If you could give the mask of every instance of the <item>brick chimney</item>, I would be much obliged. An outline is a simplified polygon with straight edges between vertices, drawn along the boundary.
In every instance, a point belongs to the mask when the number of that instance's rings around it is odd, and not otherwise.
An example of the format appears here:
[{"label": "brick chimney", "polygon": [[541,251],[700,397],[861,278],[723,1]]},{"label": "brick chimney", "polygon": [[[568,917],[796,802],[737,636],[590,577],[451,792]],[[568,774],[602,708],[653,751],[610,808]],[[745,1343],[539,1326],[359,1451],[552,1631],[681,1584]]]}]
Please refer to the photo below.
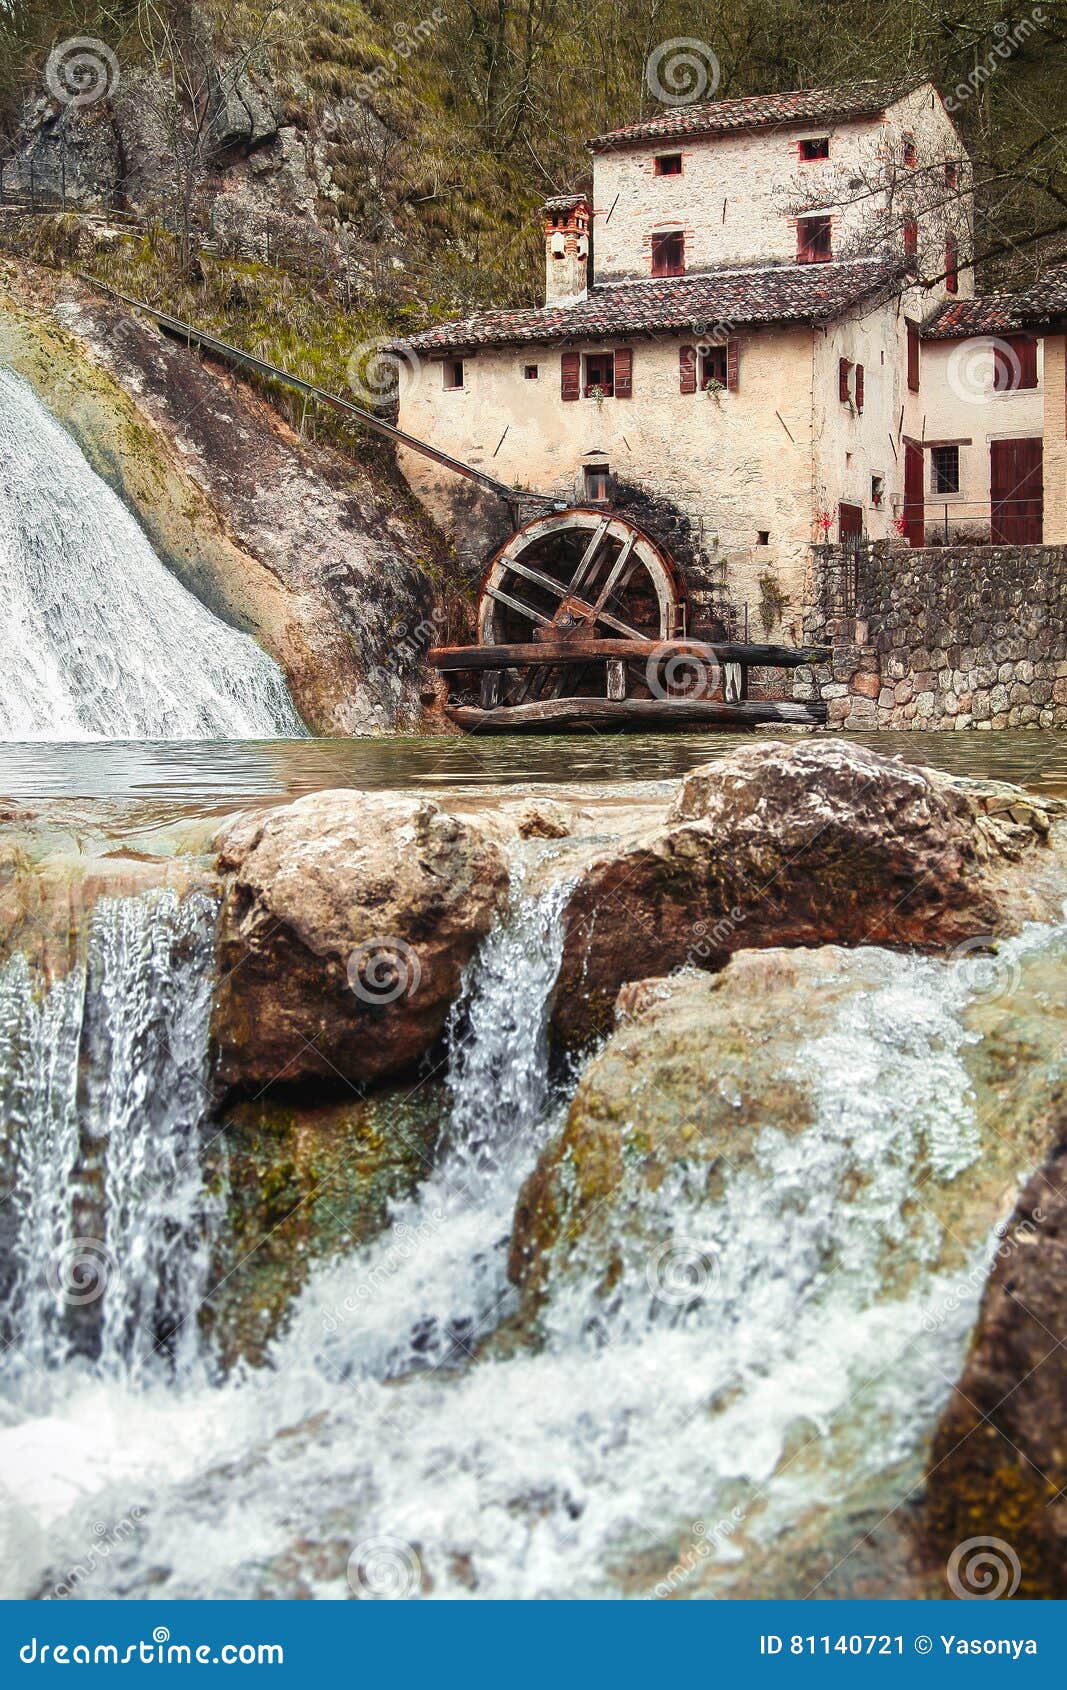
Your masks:
[{"label": "brick chimney", "polygon": [[584,296],[588,286],[589,242],[591,211],[588,199],[583,195],[553,197],[545,203],[546,305],[555,305]]}]

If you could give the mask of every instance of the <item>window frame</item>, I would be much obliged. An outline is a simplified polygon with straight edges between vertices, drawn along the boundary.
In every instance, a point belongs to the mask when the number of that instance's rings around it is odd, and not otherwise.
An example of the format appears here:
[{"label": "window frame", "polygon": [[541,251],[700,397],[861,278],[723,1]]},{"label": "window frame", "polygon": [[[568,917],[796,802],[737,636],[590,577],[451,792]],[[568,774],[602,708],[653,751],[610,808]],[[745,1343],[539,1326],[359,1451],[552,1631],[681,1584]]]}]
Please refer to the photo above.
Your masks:
[{"label": "window frame", "polygon": [[[615,356],[614,349],[581,354],[581,393],[584,398],[589,399],[596,397],[592,391],[596,386],[601,388],[600,398],[615,398]],[[605,369],[606,379],[594,380],[590,374],[590,366],[602,363],[610,364],[610,376]]]},{"label": "window frame", "polygon": [[[651,236],[651,275],[656,278],[668,278],[686,274],[685,259],[685,230],[680,230],[654,231]],[[661,256],[667,248],[671,242],[671,250],[677,253],[677,268],[667,268]]]},{"label": "window frame", "polygon": [[[448,392],[457,392],[464,391],[466,387],[466,361],[460,356],[459,358],[445,358],[442,363],[443,375],[443,391]],[[455,373],[458,369],[459,380],[450,380],[450,372]]]},{"label": "window frame", "polygon": [[[587,503],[607,503],[610,498],[610,485],[611,475],[610,466],[607,462],[592,465],[588,464],[583,466],[583,493]],[[600,492],[594,491],[591,483],[595,477],[604,489]]]},{"label": "window frame", "polygon": [[[832,219],[830,213],[820,213],[797,219],[797,263],[812,263],[831,262],[833,258],[833,242]],[[825,243],[825,251],[816,249],[816,240],[820,249]]]},{"label": "window frame", "polygon": [[902,133],[901,140],[901,157],[903,165],[907,168],[917,168],[918,156],[916,136],[913,132],[907,131]]},{"label": "window frame", "polygon": [[[708,391],[709,381],[714,379],[724,391],[729,390],[729,350],[727,342],[709,344],[698,349],[697,385],[700,392]],[[721,365],[721,375],[716,371],[710,370],[709,366],[712,362]]]},{"label": "window frame", "polygon": [[[946,443],[930,447],[929,493],[932,498],[948,498],[959,497],[962,492],[960,447],[958,443]],[[938,454],[952,454],[955,468],[955,486],[940,486],[942,468]]]},{"label": "window frame", "polygon": [[[827,161],[830,156],[831,137],[828,135],[803,138],[797,141],[798,159],[801,164]],[[806,151],[807,148],[823,147],[824,151],[814,152]]]},{"label": "window frame", "polygon": [[523,378],[526,380],[540,380],[540,365],[537,363],[528,363],[523,365]]},{"label": "window frame", "polygon": [[[684,174],[683,154],[680,151],[655,155],[653,163],[653,174],[657,177],[675,177]],[[670,164],[671,168],[664,168]],[[676,162],[677,168],[673,168]]]},{"label": "window frame", "polygon": [[903,253],[905,258],[918,259],[919,233],[918,219],[913,216],[906,216],[902,223],[902,231]]}]

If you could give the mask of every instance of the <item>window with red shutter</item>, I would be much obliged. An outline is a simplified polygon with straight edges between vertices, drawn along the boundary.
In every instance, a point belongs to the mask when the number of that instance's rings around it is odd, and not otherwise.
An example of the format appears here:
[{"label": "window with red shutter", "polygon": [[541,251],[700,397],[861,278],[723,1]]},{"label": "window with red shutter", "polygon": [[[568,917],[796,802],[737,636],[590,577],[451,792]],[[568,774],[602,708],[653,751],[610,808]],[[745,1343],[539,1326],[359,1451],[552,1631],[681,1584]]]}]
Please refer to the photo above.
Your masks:
[{"label": "window with red shutter", "polygon": [[697,385],[697,359],[696,348],[684,345],[679,348],[679,390],[682,395],[695,393]]},{"label": "window with red shutter", "polygon": [[732,337],[727,343],[727,387],[729,391],[736,391],[739,386],[740,343],[738,339]]},{"label": "window with red shutter", "polygon": [[920,374],[919,335],[918,326],[911,322],[907,322],[907,384],[910,391],[918,393]]},{"label": "window with red shutter", "polygon": [[863,364],[857,364],[855,368],[854,386],[855,404],[858,412],[862,412],[864,405],[864,390],[865,386],[864,369]]},{"label": "window with red shutter", "polygon": [[842,403],[848,403],[851,398],[851,372],[853,367],[851,361],[841,356],[839,360],[839,398]]},{"label": "window with red shutter", "polygon": [[561,356],[561,396],[564,401],[579,400],[581,387],[581,358],[578,352],[565,351]]},{"label": "window with red shutter", "polygon": [[611,353],[586,354],[585,361],[584,390],[586,398],[607,398],[615,396],[615,355]]},{"label": "window with red shutter", "polygon": [[619,399],[630,399],[632,395],[632,350],[628,348],[618,348],[614,354],[614,398]]},{"label": "window with red shutter", "polygon": [[652,266],[651,275],[662,277],[685,274],[684,249],[684,234],[679,231],[655,234],[651,238]]},{"label": "window with red shutter", "polygon": [[994,341],[994,391],[998,394],[1037,387],[1037,342],[1029,337],[1013,335]]},{"label": "window with red shutter", "polygon": [[946,291],[953,294],[957,293],[959,284],[958,273],[958,249],[956,237],[950,234],[946,237],[945,256],[945,283]]},{"label": "window with red shutter", "polygon": [[918,251],[918,224],[914,218],[905,218],[903,224],[903,247],[905,256],[911,258],[917,257]]},{"label": "window with red shutter", "polygon": [[832,246],[831,219],[827,214],[797,219],[797,261],[803,263],[826,262],[832,258]]}]

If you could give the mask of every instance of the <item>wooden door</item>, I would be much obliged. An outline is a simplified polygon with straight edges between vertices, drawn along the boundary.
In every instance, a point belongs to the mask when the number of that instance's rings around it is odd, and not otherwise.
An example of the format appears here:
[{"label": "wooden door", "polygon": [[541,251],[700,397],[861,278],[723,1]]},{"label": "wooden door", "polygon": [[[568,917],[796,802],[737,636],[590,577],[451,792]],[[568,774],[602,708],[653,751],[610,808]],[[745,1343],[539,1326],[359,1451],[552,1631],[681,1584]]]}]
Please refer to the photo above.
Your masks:
[{"label": "wooden door", "polygon": [[995,544],[1041,544],[1043,532],[1043,455],[1042,438],[991,441],[990,488],[991,510],[991,538]]},{"label": "wooden door", "polygon": [[904,440],[904,500],[903,515],[905,536],[913,547],[922,547],[925,536],[924,489],[924,461],[922,448],[916,441]]},{"label": "wooden door", "polygon": [[862,536],[863,530],[863,512],[860,506],[848,503],[839,503],[838,516],[839,540],[844,541],[850,538],[858,538]]}]

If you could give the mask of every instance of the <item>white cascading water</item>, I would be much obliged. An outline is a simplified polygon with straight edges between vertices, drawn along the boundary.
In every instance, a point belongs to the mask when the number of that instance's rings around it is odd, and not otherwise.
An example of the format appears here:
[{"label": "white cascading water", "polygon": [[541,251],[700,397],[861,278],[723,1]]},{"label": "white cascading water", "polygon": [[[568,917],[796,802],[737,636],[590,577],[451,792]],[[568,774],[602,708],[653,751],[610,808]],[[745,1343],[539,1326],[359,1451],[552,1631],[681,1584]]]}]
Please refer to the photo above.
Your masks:
[{"label": "white cascading water", "polygon": [[299,737],[305,734],[277,665],[251,638],[218,620],[165,568],[131,515],[20,376],[0,368],[0,672],[5,677],[0,706],[0,741]]},{"label": "white cascading water", "polygon": [[189,1367],[198,1355],[196,1316],[206,1287],[210,1233],[222,1205],[203,1192],[201,1129],[207,1110],[207,1064],[215,910],[211,899],[165,892],[134,899],[99,901],[89,924],[85,961],[43,995],[23,957],[17,954],[0,974],[0,1095],[6,1127],[14,1272],[0,1314],[12,1340],[7,1370],[31,1397],[51,1394],[49,1370],[88,1349],[99,1375],[127,1379],[159,1364],[161,1339],[174,1365]]},{"label": "white cascading water", "polygon": [[[6,1557],[4,1593],[189,1597],[376,1594],[500,1597],[602,1596],[649,1588],[696,1545],[705,1583],[806,1514],[893,1465],[927,1437],[954,1377],[981,1289],[981,1273],[938,1280],[930,1238],[907,1222],[917,1157],[930,1179],[948,1182],[980,1155],[981,1138],[963,1054],[968,1037],[959,1016],[975,984],[961,965],[871,950],[855,953],[857,967],[877,958],[885,982],[879,992],[844,996],[833,1034],[798,1042],[796,1063],[814,1079],[818,1126],[794,1136],[766,1127],[748,1166],[728,1173],[714,1202],[680,1177],[649,1193],[638,1230],[698,1240],[717,1264],[714,1279],[667,1312],[649,1288],[646,1256],[627,1264],[611,1307],[580,1281],[554,1287],[545,1347],[538,1353],[486,1340],[515,1307],[503,1256],[518,1188],[563,1109],[546,1076],[545,1014],[560,955],[561,888],[519,903],[482,949],[451,1030],[452,1109],[437,1170],[374,1244],[314,1271],[267,1367],[211,1383],[207,1378],[72,1380],[66,1398],[53,1402],[48,1441],[13,1397],[0,1413],[0,1468],[21,1550]],[[1065,934],[1044,929],[1017,941],[1018,964]],[[907,1257],[908,1271],[886,1283],[886,1245]]]}]

